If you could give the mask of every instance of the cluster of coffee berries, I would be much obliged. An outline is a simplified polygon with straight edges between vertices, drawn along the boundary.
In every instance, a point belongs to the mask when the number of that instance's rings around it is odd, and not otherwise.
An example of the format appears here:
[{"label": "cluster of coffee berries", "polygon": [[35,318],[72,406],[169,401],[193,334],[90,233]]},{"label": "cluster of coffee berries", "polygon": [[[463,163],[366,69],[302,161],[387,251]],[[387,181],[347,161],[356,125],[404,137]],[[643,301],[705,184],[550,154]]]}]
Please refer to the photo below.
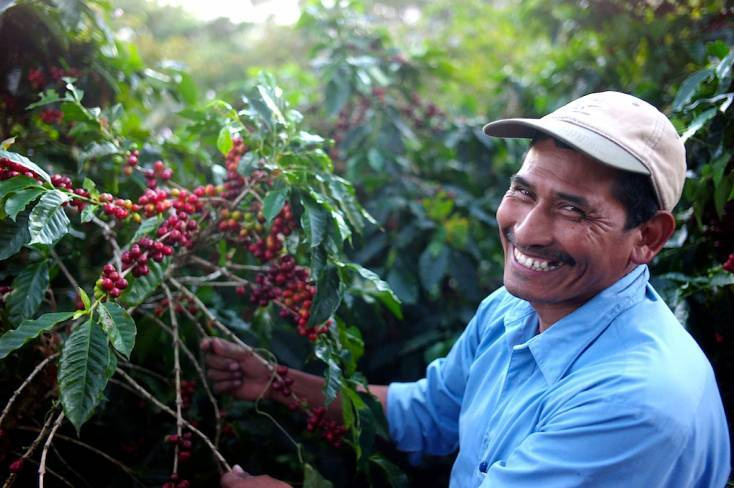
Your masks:
[{"label": "cluster of coffee berries", "polygon": [[140,208],[139,205],[133,203],[131,200],[127,199],[114,198],[110,193],[103,193],[99,196],[99,200],[102,205],[102,209],[104,213],[113,217],[118,220],[122,220],[130,216],[131,212],[138,216],[134,220],[139,222],[140,218],[137,212]]},{"label": "cluster of coffee berries", "polygon": [[12,287],[5,285],[0,285],[0,306],[4,306],[6,296],[12,291]]},{"label": "cluster of coffee berries", "polygon": [[171,206],[171,201],[168,200],[169,194],[167,190],[159,189],[158,190],[152,189],[147,189],[138,199],[137,203],[146,217],[151,217],[158,214],[161,214],[168,210]]},{"label": "cluster of coffee berries", "polygon": [[187,431],[180,436],[176,434],[170,434],[165,437],[165,442],[175,445],[178,445],[179,448],[178,457],[180,461],[186,461],[190,458],[192,453],[191,450],[193,445],[192,440],[192,433]]},{"label": "cluster of coffee berries", "polygon": [[429,127],[430,128],[439,128],[443,123],[446,115],[432,102],[425,103],[417,94],[413,94],[412,98],[401,110],[402,114],[417,128]]},{"label": "cluster of coffee berries", "polygon": [[181,380],[180,385],[181,385],[181,389],[182,405],[185,410],[190,407],[193,397],[196,391],[197,385],[197,381],[193,379],[191,380]]},{"label": "cluster of coffee berries", "polygon": [[325,418],[326,408],[322,406],[317,406],[310,409],[307,419],[307,431],[312,432],[319,428],[322,432],[322,437],[330,444],[334,447],[340,447],[343,438],[347,430],[345,427],[334,420],[329,420]]},{"label": "cluster of coffee berries", "polygon": [[127,160],[123,169],[123,173],[127,176],[131,176],[135,168],[138,164],[139,151],[137,149],[133,149],[129,152]]},{"label": "cluster of coffee berries", "polygon": [[[275,218],[267,236],[258,239],[248,245],[248,251],[261,261],[266,262],[270,261],[280,255],[286,236],[290,235],[297,227],[290,204],[286,203],[276,218]],[[257,223],[264,223],[264,217],[260,211],[257,212]],[[246,222],[243,231],[248,230],[248,222]],[[253,229],[257,232],[257,226],[255,223]],[[254,205],[260,205],[257,201]]]},{"label": "cluster of coffee berries", "polygon": [[127,280],[117,271],[113,265],[108,263],[103,268],[102,276],[97,280],[96,285],[106,294],[113,298],[118,298],[121,294],[123,290],[127,288],[128,284]]},{"label": "cluster of coffee berries", "polygon": [[55,108],[46,108],[41,111],[40,117],[43,122],[50,125],[56,124],[60,122],[63,118],[63,113],[59,109]]},{"label": "cluster of coffee berries", "polygon": [[196,220],[190,218],[186,212],[178,211],[174,214],[169,216],[157,230],[157,234],[166,244],[173,245],[179,244],[183,247],[190,248],[193,244],[193,236],[198,228],[198,224]]},{"label": "cluster of coffee berries", "polygon": [[[51,175],[51,182],[53,186],[71,191],[77,196],[85,198],[89,198],[90,195],[88,191],[83,188],[73,188],[72,182],[69,177],[58,174]],[[87,203],[81,199],[75,198],[67,203],[80,211],[86,207]]]},{"label": "cluster of coffee berries", "polygon": [[291,387],[294,382],[293,378],[289,377],[288,374],[289,371],[287,367],[282,365],[276,366],[277,377],[273,381],[270,386],[274,391],[278,392],[284,396],[289,397],[292,393]]},{"label": "cluster of coffee berries", "polygon": [[153,163],[153,167],[144,169],[143,174],[146,179],[147,186],[152,189],[156,188],[158,184],[158,179],[165,181],[170,180],[173,175],[173,171],[169,166],[168,168],[162,160],[158,160]]},{"label": "cluster of coffee berries", "polygon": [[28,71],[27,79],[34,90],[39,90],[43,88],[46,84],[46,77],[41,69],[32,69]]},{"label": "cluster of coffee berries", "polygon": [[129,249],[123,252],[121,256],[122,265],[124,270],[131,268],[133,276],[138,277],[147,275],[150,271],[148,265],[149,259],[160,263],[165,257],[173,254],[173,248],[160,241],[152,239],[148,237],[144,237],[131,245]]},{"label": "cluster of coffee berries", "polygon": [[200,200],[200,196],[195,192],[192,193],[185,189],[174,188],[170,191],[170,195],[175,198],[172,203],[173,208],[179,211],[190,215],[200,211],[203,209],[204,202]]},{"label": "cluster of coffee berries", "polygon": [[245,180],[244,176],[240,175],[238,171],[240,161],[242,157],[247,151],[247,147],[241,138],[237,137],[232,139],[233,146],[226,156],[225,167],[227,171],[225,180],[223,184],[223,190],[222,197],[229,200],[235,199],[239,194],[245,184]]},{"label": "cluster of coffee berries", "polygon": [[63,77],[67,77],[78,78],[81,76],[81,71],[75,68],[66,69],[56,66],[52,66],[49,70],[51,76],[54,81],[60,81]]},{"label": "cluster of coffee berries", "polygon": [[0,180],[4,180],[22,175],[33,179],[40,180],[40,179],[36,173],[28,169],[23,166],[5,158],[0,158]]},{"label": "cluster of coffee berries", "polygon": [[731,253],[723,265],[723,269],[730,272],[734,273],[734,253]]}]

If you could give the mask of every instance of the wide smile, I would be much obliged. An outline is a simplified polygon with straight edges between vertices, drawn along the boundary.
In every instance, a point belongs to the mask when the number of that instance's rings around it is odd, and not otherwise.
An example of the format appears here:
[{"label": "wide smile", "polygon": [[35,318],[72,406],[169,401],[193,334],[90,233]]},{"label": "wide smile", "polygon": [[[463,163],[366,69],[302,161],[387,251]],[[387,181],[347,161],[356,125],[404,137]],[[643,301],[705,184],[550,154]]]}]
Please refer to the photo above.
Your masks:
[{"label": "wide smile", "polygon": [[514,259],[520,266],[533,271],[546,272],[557,270],[564,265],[562,262],[558,261],[545,260],[541,258],[528,256],[519,251],[515,246],[512,246],[512,250]]}]

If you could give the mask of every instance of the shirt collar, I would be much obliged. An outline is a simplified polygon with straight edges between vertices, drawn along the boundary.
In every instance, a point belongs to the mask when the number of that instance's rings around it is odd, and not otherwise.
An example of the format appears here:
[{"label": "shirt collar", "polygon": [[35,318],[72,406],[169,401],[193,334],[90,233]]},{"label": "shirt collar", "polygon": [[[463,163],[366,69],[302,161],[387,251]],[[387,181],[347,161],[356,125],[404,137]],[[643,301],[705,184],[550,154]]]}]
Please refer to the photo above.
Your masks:
[{"label": "shirt collar", "polygon": [[524,301],[507,316],[505,322],[510,346],[516,349],[529,348],[547,383],[552,385],[562,376],[586,347],[601,334],[616,316],[643,298],[649,277],[647,265],[640,265],[577,309],[557,322],[540,334],[535,334],[538,322],[537,315],[528,302]]}]

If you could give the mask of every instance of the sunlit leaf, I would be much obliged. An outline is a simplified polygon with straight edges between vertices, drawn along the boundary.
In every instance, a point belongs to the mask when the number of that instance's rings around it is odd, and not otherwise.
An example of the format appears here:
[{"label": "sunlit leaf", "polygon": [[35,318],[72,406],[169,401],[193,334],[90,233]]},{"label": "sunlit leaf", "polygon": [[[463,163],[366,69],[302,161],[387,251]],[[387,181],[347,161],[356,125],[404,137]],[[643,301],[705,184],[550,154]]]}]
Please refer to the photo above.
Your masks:
[{"label": "sunlit leaf", "polygon": [[31,238],[30,244],[38,243],[50,245],[54,243],[68,232],[69,219],[62,206],[63,203],[69,200],[69,196],[65,193],[58,190],[52,190],[45,193],[30,213],[29,220],[29,231]]},{"label": "sunlit leaf", "polygon": [[135,343],[135,339],[137,332],[135,323],[126,310],[114,302],[103,302],[98,306],[99,320],[110,341],[115,349],[128,359]]}]

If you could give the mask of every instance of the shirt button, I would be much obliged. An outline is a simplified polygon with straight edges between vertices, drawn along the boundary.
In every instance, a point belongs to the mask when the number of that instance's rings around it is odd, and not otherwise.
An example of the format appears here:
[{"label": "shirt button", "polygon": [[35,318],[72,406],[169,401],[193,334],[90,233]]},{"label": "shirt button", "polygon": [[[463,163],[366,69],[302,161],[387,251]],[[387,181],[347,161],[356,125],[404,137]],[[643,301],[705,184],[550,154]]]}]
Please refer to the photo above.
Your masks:
[{"label": "shirt button", "polygon": [[488,468],[488,462],[484,461],[479,466],[479,471],[482,473],[486,473]]}]

